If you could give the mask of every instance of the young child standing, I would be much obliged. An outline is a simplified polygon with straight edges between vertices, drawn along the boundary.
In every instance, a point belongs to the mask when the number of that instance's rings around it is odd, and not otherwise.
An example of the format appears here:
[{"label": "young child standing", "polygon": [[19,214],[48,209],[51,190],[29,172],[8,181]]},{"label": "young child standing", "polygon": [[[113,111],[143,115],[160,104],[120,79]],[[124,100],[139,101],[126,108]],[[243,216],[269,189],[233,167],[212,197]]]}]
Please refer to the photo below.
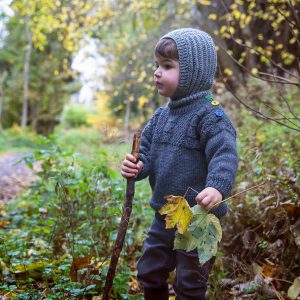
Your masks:
[{"label": "young child standing", "polygon": [[[187,201],[191,207],[198,204],[208,209],[229,195],[234,182],[237,168],[236,133],[232,124],[219,103],[214,99],[210,90],[213,84],[217,62],[217,56],[212,38],[206,33],[197,29],[185,28],[172,31],[161,38],[155,48],[156,71],[154,73],[154,80],[160,95],[171,98],[166,107],[158,108],[142,132],[140,151],[140,159],[137,163],[131,154],[127,154],[121,168],[121,173],[125,178],[134,177],[139,180],[149,176],[149,182],[152,189],[151,207],[155,210],[155,217],[147,237],[144,243],[144,251],[138,263],[138,278],[144,289],[144,296],[146,300],[168,300],[168,287],[167,280],[170,272],[176,269],[176,275],[173,286],[178,300],[205,299],[208,276],[213,264],[214,258],[200,266],[197,251],[173,250],[175,229],[165,229],[165,219],[157,212],[166,202],[164,197],[168,195],[184,195],[189,186],[199,194],[190,189],[186,196]],[[218,217],[224,216],[227,211],[227,203],[223,202],[211,211]]]}]

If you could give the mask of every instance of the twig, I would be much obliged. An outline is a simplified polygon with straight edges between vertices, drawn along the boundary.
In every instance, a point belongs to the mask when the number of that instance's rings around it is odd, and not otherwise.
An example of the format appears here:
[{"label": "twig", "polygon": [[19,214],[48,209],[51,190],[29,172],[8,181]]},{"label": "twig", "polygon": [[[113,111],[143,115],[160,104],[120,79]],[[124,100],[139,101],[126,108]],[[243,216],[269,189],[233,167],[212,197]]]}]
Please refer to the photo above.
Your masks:
[{"label": "twig", "polygon": [[191,187],[188,187],[183,197],[184,198],[186,198],[186,195],[189,189],[190,189],[197,193],[197,194],[200,193]]},{"label": "twig", "polygon": [[267,182],[262,182],[264,183],[261,183],[257,185],[251,187],[247,189],[233,195],[221,201],[220,201],[212,206],[208,211],[208,212],[210,211],[214,208],[220,205],[221,203],[233,198],[237,196],[250,190],[256,189],[257,188],[265,184]]},{"label": "twig", "polygon": [[300,128],[295,128],[283,123],[278,121],[278,120],[267,116],[251,107],[236,94],[233,91],[228,84],[224,81],[224,77],[222,72],[220,66],[219,67],[220,73],[223,80],[223,82],[227,89],[233,96],[237,101],[248,109],[256,114],[257,116],[262,118],[263,119],[270,120],[280,125],[285,127],[296,131],[300,131]]}]

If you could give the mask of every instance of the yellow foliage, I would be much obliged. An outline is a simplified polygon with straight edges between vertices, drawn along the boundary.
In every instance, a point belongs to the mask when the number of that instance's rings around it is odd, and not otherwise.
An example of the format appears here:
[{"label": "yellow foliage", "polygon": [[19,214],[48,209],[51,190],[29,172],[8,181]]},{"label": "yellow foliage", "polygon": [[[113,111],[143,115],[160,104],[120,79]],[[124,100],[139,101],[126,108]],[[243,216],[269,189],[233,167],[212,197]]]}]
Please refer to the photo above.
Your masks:
[{"label": "yellow foliage", "polygon": [[220,30],[221,33],[223,33],[227,30],[227,26],[225,25],[223,25]]},{"label": "yellow foliage", "polygon": [[224,71],[224,73],[228,75],[228,76],[232,76],[233,75],[233,71],[231,69],[227,68],[225,68]]},{"label": "yellow foliage", "polygon": [[16,134],[20,134],[22,132],[21,128],[17,123],[13,123],[12,127],[11,128],[13,133]]},{"label": "yellow foliage", "polygon": [[264,38],[262,34],[261,33],[257,35],[257,38],[262,41]]},{"label": "yellow foliage", "polygon": [[235,33],[235,29],[231,26],[229,27],[229,31],[232,35],[233,34]]},{"label": "yellow foliage", "polygon": [[144,96],[142,96],[138,98],[138,103],[139,109],[143,108],[146,103],[148,103],[148,99]]},{"label": "yellow foliage", "polygon": [[266,138],[266,135],[262,134],[260,134],[256,136],[257,141],[260,143],[261,143],[265,142]]},{"label": "yellow foliage", "polygon": [[261,55],[260,60],[265,63],[269,63],[270,61],[266,56],[262,56]]},{"label": "yellow foliage", "polygon": [[258,73],[258,69],[256,68],[252,68],[251,72],[253,75],[257,75]]},{"label": "yellow foliage", "polygon": [[101,93],[97,95],[97,100],[96,98],[95,105],[96,113],[94,114],[89,114],[87,117],[87,122],[91,125],[98,130],[107,130],[108,125],[109,126],[113,127],[115,126],[115,122],[108,106],[109,99],[108,95],[104,93]]},{"label": "yellow foliage", "polygon": [[211,1],[209,0],[200,0],[199,3],[203,5],[210,6],[211,5]]},{"label": "yellow foliage", "polygon": [[216,20],[217,19],[217,15],[213,13],[209,14],[208,18],[211,20]]},{"label": "yellow foliage", "polygon": [[138,77],[137,82],[142,83],[140,82],[144,82],[142,81],[146,78],[147,74],[144,69],[140,74],[139,79]]},{"label": "yellow foliage", "polygon": [[165,221],[166,219],[166,227],[167,229],[176,227],[177,225],[178,232],[182,234],[186,231],[188,226],[190,225],[190,221],[193,214],[188,203],[185,198],[181,196],[176,196],[170,195],[165,197],[166,199],[169,203],[165,204],[158,212],[162,215],[167,215]]},{"label": "yellow foliage", "polygon": [[34,262],[28,265],[24,265],[24,264],[17,265],[13,268],[13,272],[16,273],[21,273],[26,272],[32,270],[40,269],[45,267],[48,263],[49,262],[43,261],[36,261],[38,262]]},{"label": "yellow foliage", "polygon": [[237,10],[235,10],[233,11],[233,15],[236,19],[240,19],[241,16],[241,12]]}]

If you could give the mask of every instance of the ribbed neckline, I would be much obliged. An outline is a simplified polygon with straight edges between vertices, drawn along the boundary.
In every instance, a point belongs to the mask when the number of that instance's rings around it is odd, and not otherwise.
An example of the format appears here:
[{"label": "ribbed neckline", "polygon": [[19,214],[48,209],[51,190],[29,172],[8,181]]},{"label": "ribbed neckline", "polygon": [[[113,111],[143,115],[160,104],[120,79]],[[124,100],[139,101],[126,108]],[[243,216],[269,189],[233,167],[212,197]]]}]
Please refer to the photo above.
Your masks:
[{"label": "ribbed neckline", "polygon": [[193,108],[195,105],[199,104],[199,101],[208,101],[210,98],[213,99],[213,95],[211,91],[209,90],[207,91],[201,91],[190,96],[175,100],[171,98],[168,104],[169,109],[173,112],[179,112],[188,111],[188,110]]}]

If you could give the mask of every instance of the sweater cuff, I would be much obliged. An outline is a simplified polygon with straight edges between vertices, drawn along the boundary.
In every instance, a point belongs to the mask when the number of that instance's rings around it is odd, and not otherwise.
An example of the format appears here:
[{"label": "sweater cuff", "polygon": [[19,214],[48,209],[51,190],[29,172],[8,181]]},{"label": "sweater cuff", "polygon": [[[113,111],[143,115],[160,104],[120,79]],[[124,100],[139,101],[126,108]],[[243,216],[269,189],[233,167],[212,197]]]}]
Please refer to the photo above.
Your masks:
[{"label": "sweater cuff", "polygon": [[216,189],[222,194],[223,198],[223,200],[229,195],[232,188],[232,183],[227,180],[221,177],[211,177],[213,176],[209,177],[208,176],[205,187],[212,187]]},{"label": "sweater cuff", "polygon": [[149,171],[147,166],[148,164],[147,165],[145,158],[144,160],[144,155],[140,154],[140,157],[139,157],[142,162],[143,162],[143,166],[141,171],[140,172],[137,176],[135,180],[138,181],[143,179],[148,176],[148,171]]}]

